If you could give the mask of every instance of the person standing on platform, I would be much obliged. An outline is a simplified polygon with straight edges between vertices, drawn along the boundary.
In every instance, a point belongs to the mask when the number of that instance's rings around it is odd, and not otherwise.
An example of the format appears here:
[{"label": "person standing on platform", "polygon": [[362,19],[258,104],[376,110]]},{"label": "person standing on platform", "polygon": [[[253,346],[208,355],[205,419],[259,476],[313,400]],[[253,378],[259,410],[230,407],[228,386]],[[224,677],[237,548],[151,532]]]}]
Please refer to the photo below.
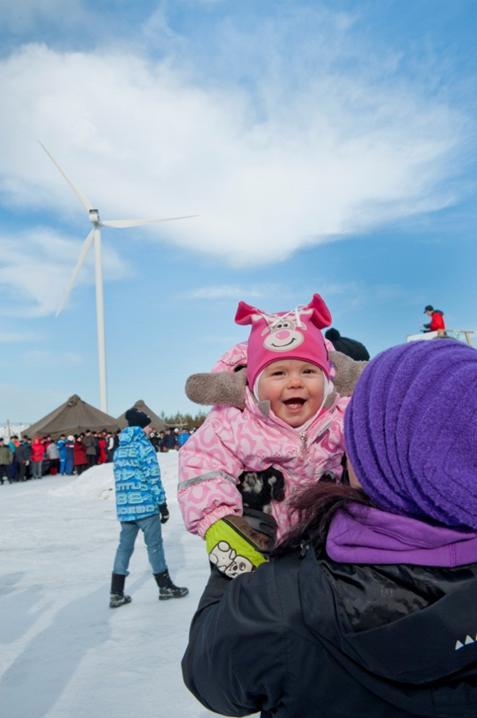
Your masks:
[{"label": "person standing on platform", "polygon": [[446,329],[444,317],[444,313],[438,309],[434,309],[432,305],[427,305],[424,310],[424,313],[427,314],[430,319],[430,322],[424,324],[424,332],[429,332],[436,331],[443,335],[445,334],[445,329]]}]

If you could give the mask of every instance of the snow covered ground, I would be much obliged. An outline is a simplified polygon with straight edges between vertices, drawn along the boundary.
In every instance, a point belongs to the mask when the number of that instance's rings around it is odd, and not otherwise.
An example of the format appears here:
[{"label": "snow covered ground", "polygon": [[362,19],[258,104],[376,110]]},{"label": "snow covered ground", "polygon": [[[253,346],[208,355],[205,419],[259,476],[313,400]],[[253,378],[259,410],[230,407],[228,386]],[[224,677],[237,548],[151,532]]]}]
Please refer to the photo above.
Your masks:
[{"label": "snow covered ground", "polygon": [[127,590],[134,596],[131,604],[112,611],[108,606],[110,576],[119,529],[115,515],[112,465],[94,467],[79,477],[45,477],[40,481],[0,486],[0,715],[4,718],[133,718],[205,718],[212,715],[192,697],[182,683],[180,662],[187,640],[188,628],[208,575],[208,567],[202,541],[184,531],[176,500],[177,452],[159,455],[163,480],[172,517],[163,529],[166,557],[171,575],[176,584],[189,586],[190,595],[184,599],[159,602],[156,586],[151,574],[141,534],[131,561]]}]

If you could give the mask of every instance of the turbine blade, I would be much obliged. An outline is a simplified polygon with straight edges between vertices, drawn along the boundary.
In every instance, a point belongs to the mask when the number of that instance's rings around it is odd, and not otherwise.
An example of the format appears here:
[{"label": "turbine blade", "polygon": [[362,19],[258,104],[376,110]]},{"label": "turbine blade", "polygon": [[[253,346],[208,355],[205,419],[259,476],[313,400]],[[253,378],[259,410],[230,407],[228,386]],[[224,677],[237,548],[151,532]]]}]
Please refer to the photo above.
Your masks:
[{"label": "turbine blade", "polygon": [[65,173],[61,167],[48,150],[42,142],[38,140],[40,145],[66,181],[70,186],[73,191],[77,196],[83,206],[88,213],[90,209],[94,209],[92,204],[88,198],[78,189],[68,177]]},{"label": "turbine blade", "polygon": [[85,260],[90,247],[93,241],[95,229],[92,229],[86,238],[82,245],[78,260],[71,277],[70,281],[65,290],[60,304],[56,312],[57,317],[63,310],[67,303],[71,291],[74,285]]},{"label": "turbine blade", "polygon": [[101,220],[100,225],[115,228],[127,228],[150,224],[157,223],[179,220],[197,217],[200,215],[194,214],[192,215],[179,216],[156,219],[135,219]]}]

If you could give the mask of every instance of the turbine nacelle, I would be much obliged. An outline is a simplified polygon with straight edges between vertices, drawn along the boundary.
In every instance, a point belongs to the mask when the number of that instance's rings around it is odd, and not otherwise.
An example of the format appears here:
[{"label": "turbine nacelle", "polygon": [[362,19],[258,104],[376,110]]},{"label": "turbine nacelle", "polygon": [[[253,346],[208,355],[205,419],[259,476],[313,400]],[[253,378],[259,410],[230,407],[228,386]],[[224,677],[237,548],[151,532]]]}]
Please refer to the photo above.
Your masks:
[{"label": "turbine nacelle", "polygon": [[82,245],[77,263],[72,274],[70,281],[66,288],[62,299],[57,311],[57,316],[65,307],[71,291],[78,277],[80,271],[91,245],[95,242],[99,245],[101,240],[100,235],[100,227],[109,227],[117,229],[122,229],[147,225],[196,217],[196,214],[190,215],[168,217],[153,219],[123,219],[101,220],[99,209],[95,208],[91,202],[86,196],[71,180],[66,174],[62,168],[43,143],[40,140],[39,143],[52,162],[76,195],[88,215],[89,220],[93,224],[94,228],[88,235]]}]

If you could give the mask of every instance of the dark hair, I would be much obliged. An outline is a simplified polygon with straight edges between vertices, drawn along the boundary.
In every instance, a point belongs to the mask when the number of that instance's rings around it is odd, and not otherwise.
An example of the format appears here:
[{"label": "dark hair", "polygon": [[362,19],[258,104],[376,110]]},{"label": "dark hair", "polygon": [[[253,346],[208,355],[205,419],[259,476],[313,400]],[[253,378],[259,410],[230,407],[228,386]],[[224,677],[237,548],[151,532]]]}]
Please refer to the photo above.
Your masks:
[{"label": "dark hair", "polygon": [[295,526],[283,539],[273,552],[273,556],[279,556],[296,551],[300,551],[304,543],[311,543],[318,554],[324,553],[327,535],[331,521],[336,512],[341,509],[346,510],[347,504],[353,502],[369,506],[373,505],[370,498],[360,489],[354,488],[345,483],[338,483],[322,478],[317,484],[305,490],[296,496],[290,504],[291,510],[298,515],[298,520]]}]

